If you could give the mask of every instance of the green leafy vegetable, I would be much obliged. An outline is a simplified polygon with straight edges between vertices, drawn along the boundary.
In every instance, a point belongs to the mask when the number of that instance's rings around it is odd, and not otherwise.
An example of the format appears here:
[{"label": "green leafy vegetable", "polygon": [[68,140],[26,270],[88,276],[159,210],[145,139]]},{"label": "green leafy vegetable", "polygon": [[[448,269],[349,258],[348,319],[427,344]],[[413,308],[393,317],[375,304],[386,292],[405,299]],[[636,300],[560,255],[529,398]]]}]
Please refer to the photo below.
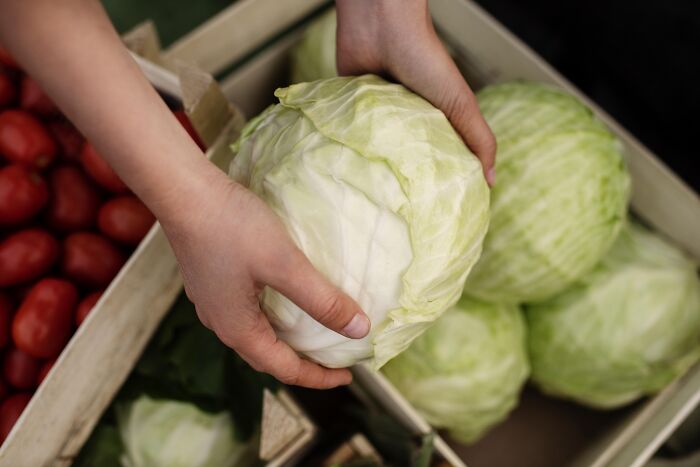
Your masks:
[{"label": "green leafy vegetable", "polygon": [[481,259],[468,279],[466,289],[469,294],[489,301],[530,302],[544,300],[561,291],[592,269],[612,245],[625,219],[630,183],[618,141],[592,113],[586,106],[567,93],[538,83],[514,82],[487,87],[478,94],[479,106],[496,137],[498,145],[496,172],[498,180],[491,194],[491,223]]},{"label": "green leafy vegetable", "polygon": [[203,411],[190,403],[171,400],[156,400],[146,396],[142,396],[137,399],[117,406],[117,418],[120,435],[125,447],[123,463],[127,467],[223,467],[240,465],[239,460],[249,447],[235,439],[233,420],[227,412],[212,414]]},{"label": "green leafy vegetable", "polygon": [[478,258],[488,223],[488,191],[478,159],[467,149],[442,112],[403,87],[370,75],[354,78],[342,77],[300,84],[275,91],[281,103],[271,107],[248,124],[233,149],[238,153],[231,164],[230,175],[259,195],[280,216],[291,236],[318,269],[359,303],[372,320],[372,332],[367,338],[353,341],[322,326],[287,299],[269,288],[263,292],[262,305],[281,338],[306,356],[329,367],[344,367],[369,358],[377,368],[399,353],[460,297],[466,276]]},{"label": "green leafy vegetable", "polygon": [[490,304],[463,298],[404,352],[385,366],[383,372],[433,426],[448,429],[452,436],[464,442],[473,442],[508,414],[516,405],[520,391],[528,375],[525,328],[521,310],[513,305]]},{"label": "green leafy vegetable", "polygon": [[291,75],[293,83],[308,82],[337,76],[336,61],[336,9],[331,9],[313,22],[306,30],[302,38],[292,51],[291,56]]},{"label": "green leafy vegetable", "polygon": [[626,404],[644,395],[654,393],[685,372],[700,356],[700,285],[696,265],[675,248],[659,237],[638,225],[632,224],[624,229],[619,239],[597,268],[571,288],[555,298],[527,309],[527,316],[530,329],[529,342],[534,381],[550,394],[564,396],[595,407],[612,408]]}]

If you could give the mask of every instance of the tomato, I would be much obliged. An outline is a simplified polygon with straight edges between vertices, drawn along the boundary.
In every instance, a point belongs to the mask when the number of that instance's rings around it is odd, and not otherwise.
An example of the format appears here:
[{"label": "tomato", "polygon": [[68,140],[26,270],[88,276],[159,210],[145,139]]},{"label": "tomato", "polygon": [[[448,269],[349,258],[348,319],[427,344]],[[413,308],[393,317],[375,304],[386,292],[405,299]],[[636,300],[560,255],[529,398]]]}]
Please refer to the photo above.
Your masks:
[{"label": "tomato", "polygon": [[6,293],[0,291],[0,348],[4,348],[8,344],[10,335],[10,325],[12,317],[13,305],[12,301]]},{"label": "tomato", "polygon": [[0,108],[7,106],[13,102],[16,96],[16,91],[15,86],[11,78],[7,73],[0,69]]},{"label": "tomato", "polygon": [[19,65],[17,63],[7,50],[0,45],[0,64],[1,64],[10,68],[19,68]]},{"label": "tomato", "polygon": [[37,115],[46,116],[57,114],[59,110],[53,102],[30,76],[25,75],[20,84],[20,107]]},{"label": "tomato", "polygon": [[125,257],[111,241],[97,234],[86,232],[79,232],[69,235],[64,241],[64,253],[61,267],[64,274],[68,277],[83,285],[95,287],[103,287],[107,286],[125,263]]},{"label": "tomato", "polygon": [[36,283],[19,307],[12,322],[12,337],[17,348],[36,358],[49,358],[56,357],[68,341],[72,330],[73,318],[78,296],[76,287],[68,281],[62,279],[46,278]]},{"label": "tomato", "polygon": [[114,198],[103,204],[99,211],[98,218],[98,227],[105,235],[114,240],[127,245],[134,246],[138,244],[148,232],[155,221],[155,217],[141,201],[134,196],[122,196]]},{"label": "tomato", "polygon": [[58,258],[59,254],[59,244],[53,236],[44,230],[40,229],[26,229],[10,235],[0,243],[0,287],[12,286],[36,279],[46,273],[51,268]]},{"label": "tomato", "polygon": [[127,192],[128,188],[121,180],[108,164],[99,154],[89,142],[84,143],[80,156],[80,160],[85,170],[99,185],[112,192],[117,193]]},{"label": "tomato", "polygon": [[10,433],[14,425],[19,418],[31,399],[31,394],[25,393],[18,393],[7,398],[0,406],[0,443],[4,442],[7,437]]},{"label": "tomato", "polygon": [[6,110],[0,113],[0,154],[4,156],[10,161],[40,169],[46,168],[55,158],[57,151],[56,144],[42,123],[28,112],[21,110]]},{"label": "tomato", "polygon": [[85,140],[82,135],[70,122],[63,118],[59,118],[48,121],[47,128],[59,146],[59,153],[66,161],[79,161],[81,150]]},{"label": "tomato", "polygon": [[0,379],[0,401],[4,401],[10,393],[10,388],[6,382],[1,378]]},{"label": "tomato", "polygon": [[98,291],[89,294],[84,297],[77,306],[75,320],[77,326],[80,326],[99,299],[104,291]]},{"label": "tomato", "polygon": [[0,226],[14,226],[25,222],[32,218],[44,207],[49,197],[48,187],[41,175],[35,171],[16,164],[0,168]]},{"label": "tomato", "polygon": [[39,360],[17,348],[11,348],[5,352],[4,360],[3,373],[7,382],[12,386],[18,389],[31,389],[35,387],[37,376],[39,372],[40,366]]},{"label": "tomato", "polygon": [[52,359],[43,363],[41,367],[37,376],[37,386],[41,385],[41,384],[48,374],[54,365],[56,361],[56,359]]},{"label": "tomato", "polygon": [[202,151],[206,151],[206,146],[202,140],[193,126],[187,115],[183,110],[177,110],[172,112],[176,118],[194,141]]},{"label": "tomato", "polygon": [[47,224],[57,232],[66,232],[88,229],[94,226],[101,201],[100,193],[97,188],[79,168],[68,166],[54,168],[49,175],[50,200],[45,217]]}]

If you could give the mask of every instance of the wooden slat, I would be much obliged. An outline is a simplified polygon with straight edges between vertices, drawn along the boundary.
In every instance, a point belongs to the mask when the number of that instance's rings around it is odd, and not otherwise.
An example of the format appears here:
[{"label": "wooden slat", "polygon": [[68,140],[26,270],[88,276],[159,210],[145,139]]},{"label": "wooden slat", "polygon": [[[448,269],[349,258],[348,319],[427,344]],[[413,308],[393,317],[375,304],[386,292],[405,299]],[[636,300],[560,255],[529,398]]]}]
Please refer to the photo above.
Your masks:
[{"label": "wooden slat", "polygon": [[166,60],[181,60],[198,65],[205,71],[215,75],[244,56],[254,48],[261,45],[314,10],[328,0],[239,0],[221,13],[177,41],[162,54]]}]

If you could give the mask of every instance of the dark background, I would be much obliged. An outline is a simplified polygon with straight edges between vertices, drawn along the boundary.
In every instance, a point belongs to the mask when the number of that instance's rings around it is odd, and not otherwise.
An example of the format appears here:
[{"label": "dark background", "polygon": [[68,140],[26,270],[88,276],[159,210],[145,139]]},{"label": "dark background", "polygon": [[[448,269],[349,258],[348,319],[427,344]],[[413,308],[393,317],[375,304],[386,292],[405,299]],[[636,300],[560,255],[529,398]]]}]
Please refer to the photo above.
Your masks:
[{"label": "dark background", "polygon": [[[534,49],[545,59],[612,115],[700,193],[697,141],[700,137],[700,14],[700,0],[477,0],[482,6]],[[155,19],[164,46],[169,44],[230,4],[232,0],[102,0],[117,28],[123,32],[146,18]]]},{"label": "dark background", "polygon": [[477,0],[482,6],[529,45],[585,93],[604,108],[700,193],[699,151],[697,142],[700,135],[700,1],[603,0]]}]

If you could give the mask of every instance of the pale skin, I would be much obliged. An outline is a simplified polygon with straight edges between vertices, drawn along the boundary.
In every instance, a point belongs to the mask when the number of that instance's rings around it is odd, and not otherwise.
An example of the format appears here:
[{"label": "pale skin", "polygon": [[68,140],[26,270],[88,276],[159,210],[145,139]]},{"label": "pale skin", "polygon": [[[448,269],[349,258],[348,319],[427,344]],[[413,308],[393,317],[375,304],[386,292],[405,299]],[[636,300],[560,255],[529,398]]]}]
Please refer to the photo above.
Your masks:
[{"label": "pale skin", "polygon": [[[188,297],[194,302],[200,321],[257,370],[271,374],[284,383],[316,388],[331,388],[352,381],[348,369],[328,369],[299,357],[288,345],[279,339],[259,307],[258,296],[265,285],[280,291],[326,327],[354,339],[364,337],[370,330],[369,320],[356,303],[317,272],[287,234],[278,218],[260,199],[208,162],[168,109],[123,46],[98,0],[0,0],[0,42],[42,87],[104,157],[124,181],[158,218],[178,259]],[[444,112],[470,149],[480,158],[489,184],[494,180],[495,141],[478,108],[474,95],[436,36],[427,9],[427,0],[338,0],[338,69],[341,74],[376,73],[391,77],[420,94]]]}]

